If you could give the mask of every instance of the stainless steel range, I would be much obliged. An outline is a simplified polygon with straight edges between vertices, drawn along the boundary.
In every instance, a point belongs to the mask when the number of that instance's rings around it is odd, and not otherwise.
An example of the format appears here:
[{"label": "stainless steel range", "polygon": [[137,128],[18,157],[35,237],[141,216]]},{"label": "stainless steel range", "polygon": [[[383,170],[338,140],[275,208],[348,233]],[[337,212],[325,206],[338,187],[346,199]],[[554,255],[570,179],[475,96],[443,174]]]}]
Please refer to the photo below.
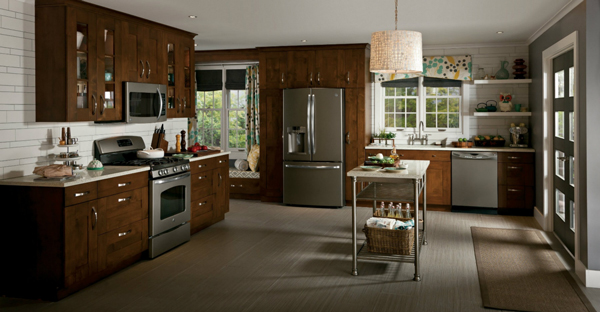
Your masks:
[{"label": "stainless steel range", "polygon": [[149,185],[149,257],[153,258],[183,243],[190,240],[190,226],[191,212],[190,208],[191,196],[191,174],[188,160],[167,157],[154,159],[137,159],[137,151],[145,149],[143,138],[135,136],[121,136],[94,141],[94,157],[100,160],[104,165],[123,166],[150,166]]}]

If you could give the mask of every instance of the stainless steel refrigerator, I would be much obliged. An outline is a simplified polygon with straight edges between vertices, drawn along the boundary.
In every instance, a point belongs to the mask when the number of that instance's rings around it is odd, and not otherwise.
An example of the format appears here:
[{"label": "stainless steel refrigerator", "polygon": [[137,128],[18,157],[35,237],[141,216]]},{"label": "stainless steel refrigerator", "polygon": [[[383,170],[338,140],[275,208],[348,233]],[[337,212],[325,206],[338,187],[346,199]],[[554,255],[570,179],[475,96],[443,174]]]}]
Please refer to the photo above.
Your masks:
[{"label": "stainless steel refrigerator", "polygon": [[285,204],[294,205],[332,207],[341,207],[345,204],[344,195],[344,89],[315,88],[287,89],[283,91],[283,129],[284,133],[283,178],[283,200]]}]

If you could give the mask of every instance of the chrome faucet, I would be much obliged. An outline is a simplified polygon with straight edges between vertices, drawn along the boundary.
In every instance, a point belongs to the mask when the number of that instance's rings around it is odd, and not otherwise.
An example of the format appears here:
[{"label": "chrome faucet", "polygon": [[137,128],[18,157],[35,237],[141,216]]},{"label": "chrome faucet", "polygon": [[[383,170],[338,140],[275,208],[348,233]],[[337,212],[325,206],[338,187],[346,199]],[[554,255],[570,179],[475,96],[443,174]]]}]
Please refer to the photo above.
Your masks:
[{"label": "chrome faucet", "polygon": [[[416,133],[411,135],[409,135],[409,144],[413,146],[415,141],[420,141],[422,146],[424,143],[422,142],[425,142],[425,144],[428,144],[428,138],[429,134],[422,134],[422,130],[424,133],[424,125],[423,121],[420,121],[418,129],[418,137]],[[417,132],[416,128],[414,132]]]}]

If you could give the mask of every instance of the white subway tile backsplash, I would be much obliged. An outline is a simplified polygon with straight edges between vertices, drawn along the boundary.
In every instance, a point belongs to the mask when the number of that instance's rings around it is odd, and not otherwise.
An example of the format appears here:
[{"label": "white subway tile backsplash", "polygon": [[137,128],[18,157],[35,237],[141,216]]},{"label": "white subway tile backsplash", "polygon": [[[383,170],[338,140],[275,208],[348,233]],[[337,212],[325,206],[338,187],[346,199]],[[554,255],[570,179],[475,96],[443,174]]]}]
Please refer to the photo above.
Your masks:
[{"label": "white subway tile backsplash", "polygon": [[12,17],[16,17],[16,13],[15,12],[7,11],[9,10],[0,9],[0,17],[5,17],[3,16]]},{"label": "white subway tile backsplash", "polygon": [[10,142],[15,140],[15,130],[0,130],[0,142]]},{"label": "white subway tile backsplash", "polygon": [[29,15],[34,16],[35,14],[35,8],[33,3],[31,3],[32,1],[25,2],[21,0],[9,0],[9,6],[8,10],[15,12]]},{"label": "white subway tile backsplash", "polygon": [[7,111],[7,122],[35,122],[35,111]]},{"label": "white subway tile backsplash", "polygon": [[0,0],[0,9],[8,10],[9,6],[9,1],[7,0]]},{"label": "white subway tile backsplash", "polygon": [[1,66],[12,67],[16,67],[20,66],[20,57],[18,56],[6,54],[0,54],[0,64]]},{"label": "white subway tile backsplash", "polygon": [[7,29],[9,29],[23,32],[34,33],[35,29],[34,22],[28,21],[22,19],[7,17],[3,17],[1,23],[0,27]]},{"label": "white subway tile backsplash", "polygon": [[27,76],[19,74],[5,73],[0,73],[0,85],[17,86],[26,86],[27,84]]}]

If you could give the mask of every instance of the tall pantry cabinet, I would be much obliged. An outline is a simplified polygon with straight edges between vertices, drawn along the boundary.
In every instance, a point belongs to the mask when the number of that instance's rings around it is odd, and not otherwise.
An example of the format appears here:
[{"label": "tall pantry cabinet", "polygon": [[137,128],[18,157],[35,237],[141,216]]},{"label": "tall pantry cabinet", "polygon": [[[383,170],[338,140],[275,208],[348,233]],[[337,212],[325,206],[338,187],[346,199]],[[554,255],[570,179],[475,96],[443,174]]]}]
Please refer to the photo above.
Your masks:
[{"label": "tall pantry cabinet", "polygon": [[[369,65],[370,47],[367,43],[347,45],[278,47],[259,48],[260,88],[260,168],[261,200],[268,201],[281,202],[283,195],[283,89],[290,88],[345,88],[345,160],[346,172],[364,163],[364,147],[369,144],[371,124],[370,109],[366,107],[371,95]],[[351,179],[346,178],[346,200],[352,200]]]}]

